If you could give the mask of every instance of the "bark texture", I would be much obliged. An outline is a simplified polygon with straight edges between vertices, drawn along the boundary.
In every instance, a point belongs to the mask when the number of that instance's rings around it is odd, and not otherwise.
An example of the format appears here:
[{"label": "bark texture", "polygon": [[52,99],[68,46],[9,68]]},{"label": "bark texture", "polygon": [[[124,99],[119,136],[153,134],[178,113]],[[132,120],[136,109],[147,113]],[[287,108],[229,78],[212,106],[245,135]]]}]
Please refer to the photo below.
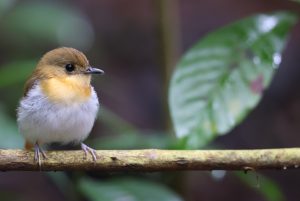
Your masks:
[{"label": "bark texture", "polygon": [[93,161],[91,155],[85,156],[84,151],[50,151],[46,152],[48,158],[42,160],[41,167],[34,160],[34,153],[30,151],[18,150],[0,150],[0,171],[62,171],[73,170],[96,171],[105,171],[109,172],[120,171],[139,171],[143,172],[162,171],[193,170],[242,170],[279,169],[285,170],[288,169],[298,169],[300,166],[300,148],[286,148],[282,149],[271,149],[249,150],[156,150],[152,149],[142,150],[97,150],[97,161]]}]

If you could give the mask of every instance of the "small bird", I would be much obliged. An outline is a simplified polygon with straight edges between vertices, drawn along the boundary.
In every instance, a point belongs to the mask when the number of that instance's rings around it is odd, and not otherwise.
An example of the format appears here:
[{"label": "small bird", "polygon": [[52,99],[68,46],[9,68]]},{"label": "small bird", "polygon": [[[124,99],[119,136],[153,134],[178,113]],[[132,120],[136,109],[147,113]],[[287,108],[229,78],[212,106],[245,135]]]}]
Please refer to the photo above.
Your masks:
[{"label": "small bird", "polygon": [[103,70],[90,66],[89,62],[83,53],[73,48],[61,47],[48,52],[41,58],[32,74],[25,84],[24,94],[20,102],[17,111],[17,120],[20,133],[25,137],[25,149],[34,149],[34,160],[41,164],[41,156],[45,159],[46,155],[41,146],[53,143],[67,144],[72,143],[81,143],[81,147],[87,157],[88,152],[96,162],[96,151],[81,142],[87,138],[93,126],[99,107],[98,97],[94,89],[91,85],[91,74],[104,74]]}]

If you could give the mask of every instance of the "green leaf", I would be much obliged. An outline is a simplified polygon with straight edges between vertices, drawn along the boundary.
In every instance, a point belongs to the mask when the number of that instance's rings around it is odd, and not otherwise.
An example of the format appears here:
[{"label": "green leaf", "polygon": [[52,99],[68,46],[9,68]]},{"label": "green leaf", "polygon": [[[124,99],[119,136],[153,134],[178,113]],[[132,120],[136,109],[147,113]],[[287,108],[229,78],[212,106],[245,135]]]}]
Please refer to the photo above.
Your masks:
[{"label": "green leaf", "polygon": [[9,149],[20,148],[22,147],[24,142],[21,135],[19,133],[17,127],[16,122],[10,118],[8,117],[10,116],[6,115],[4,108],[0,105],[0,148],[3,149]]},{"label": "green leaf", "polygon": [[183,200],[179,196],[174,193],[164,186],[160,184],[139,179],[140,180],[130,178],[116,179],[101,182],[93,180],[86,178],[82,178],[79,182],[79,189],[83,195],[91,201],[116,201],[120,200],[133,201],[151,201],[155,200],[172,201],[178,201]]},{"label": "green leaf", "polygon": [[256,172],[253,173],[256,175],[251,174],[247,174],[240,172],[236,173],[236,174],[241,180],[242,181],[249,186],[252,187],[259,192],[269,201],[284,201],[285,199],[283,194],[280,188],[275,182],[268,178]]},{"label": "green leaf", "polygon": [[6,87],[10,85],[22,82],[26,82],[25,81],[30,75],[37,63],[37,61],[32,60],[28,60],[26,61],[21,61],[9,63],[1,66],[0,71],[0,88]]},{"label": "green leaf", "polygon": [[290,29],[295,23],[297,18],[292,14],[288,12],[280,12],[273,14],[263,14],[250,17],[227,26],[210,34],[204,38],[188,51],[179,62],[171,80],[169,98],[169,104],[173,122],[177,136],[184,142],[186,148],[198,148],[204,146],[218,135],[225,134],[240,122],[258,102],[261,99],[262,91],[269,85],[274,72],[281,62],[281,54],[286,42],[287,35]]}]

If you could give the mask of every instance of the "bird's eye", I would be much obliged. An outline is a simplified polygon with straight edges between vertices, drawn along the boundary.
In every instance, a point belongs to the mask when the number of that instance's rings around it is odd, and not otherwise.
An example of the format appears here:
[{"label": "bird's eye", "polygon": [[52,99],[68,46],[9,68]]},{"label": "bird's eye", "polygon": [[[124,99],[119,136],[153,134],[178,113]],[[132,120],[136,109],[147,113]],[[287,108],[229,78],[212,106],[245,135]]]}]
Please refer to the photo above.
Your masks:
[{"label": "bird's eye", "polygon": [[69,72],[71,72],[75,70],[75,66],[72,64],[66,64],[65,69]]}]

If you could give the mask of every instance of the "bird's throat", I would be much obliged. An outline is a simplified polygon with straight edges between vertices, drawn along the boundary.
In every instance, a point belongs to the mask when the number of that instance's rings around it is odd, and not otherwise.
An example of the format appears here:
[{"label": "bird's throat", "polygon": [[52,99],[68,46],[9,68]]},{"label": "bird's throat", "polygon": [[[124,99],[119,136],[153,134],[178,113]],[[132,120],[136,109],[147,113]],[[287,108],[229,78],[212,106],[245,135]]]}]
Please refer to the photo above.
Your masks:
[{"label": "bird's throat", "polygon": [[75,76],[71,76],[60,78],[52,78],[44,80],[41,81],[41,88],[50,101],[53,101],[59,103],[70,104],[74,104],[84,102],[88,100],[91,96],[91,90],[90,79],[92,79],[88,76],[82,75],[73,75]]}]

